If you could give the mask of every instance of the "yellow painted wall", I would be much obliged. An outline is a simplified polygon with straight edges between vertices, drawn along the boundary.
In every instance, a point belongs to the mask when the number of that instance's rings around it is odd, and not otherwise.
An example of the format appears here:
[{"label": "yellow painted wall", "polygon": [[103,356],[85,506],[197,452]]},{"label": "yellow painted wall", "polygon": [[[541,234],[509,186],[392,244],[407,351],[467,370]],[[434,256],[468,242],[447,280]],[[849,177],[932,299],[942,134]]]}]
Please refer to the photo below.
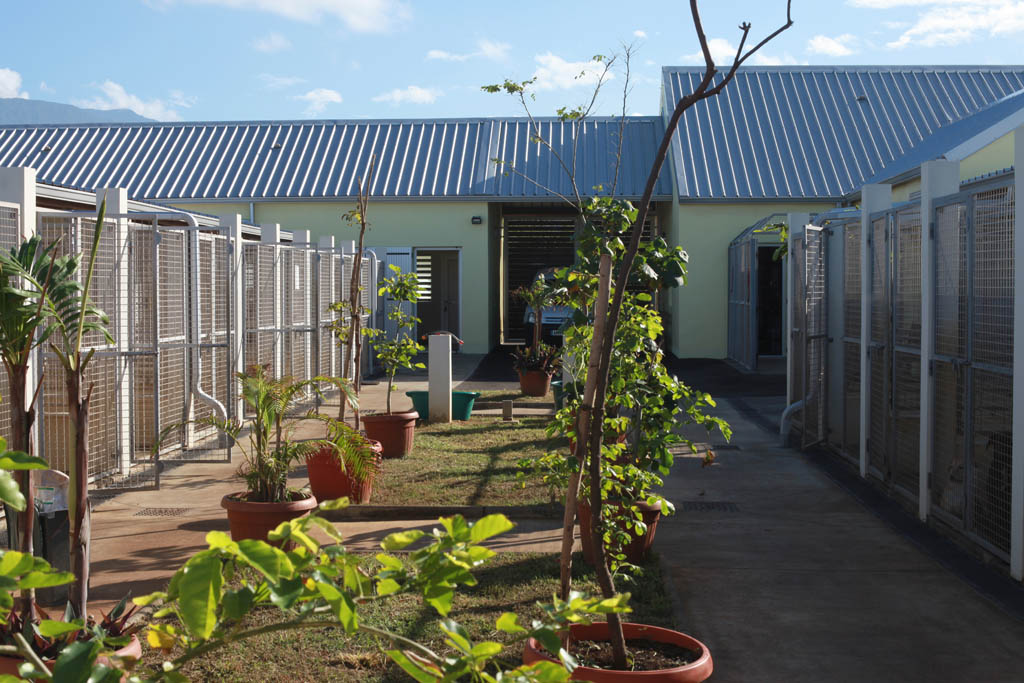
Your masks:
[{"label": "yellow painted wall", "polygon": [[674,208],[669,242],[681,245],[689,254],[688,285],[669,293],[670,308],[671,350],[677,356],[683,358],[725,358],[727,354],[728,251],[728,244],[743,230],[762,218],[773,213],[804,212],[814,213],[830,208],[832,204],[750,202],[733,204],[701,203],[683,203]]},{"label": "yellow painted wall", "polygon": [[919,176],[897,185],[894,185],[892,189],[892,197],[894,203],[908,201],[912,193],[921,191],[921,181]]},{"label": "yellow painted wall", "polygon": [[[497,341],[494,333],[497,326],[492,324],[491,293],[498,285],[491,266],[490,234],[498,227],[492,224],[486,202],[379,202],[371,202],[368,214],[370,225],[366,238],[367,247],[407,247],[422,248],[461,247],[462,287],[462,324],[461,337],[464,341],[463,351],[467,353],[487,353]],[[314,243],[321,236],[334,235],[337,241],[355,239],[358,235],[341,220],[341,215],[354,207],[348,202],[260,202],[255,204],[255,223],[279,223],[284,230],[310,230]],[[239,212],[247,221],[249,212],[249,205],[203,203],[181,207],[212,214]],[[471,225],[472,216],[482,216],[483,225]]]},{"label": "yellow painted wall", "polygon": [[971,155],[961,161],[961,179],[965,180],[1004,169],[1014,165],[1014,132],[1011,131],[984,148]]}]

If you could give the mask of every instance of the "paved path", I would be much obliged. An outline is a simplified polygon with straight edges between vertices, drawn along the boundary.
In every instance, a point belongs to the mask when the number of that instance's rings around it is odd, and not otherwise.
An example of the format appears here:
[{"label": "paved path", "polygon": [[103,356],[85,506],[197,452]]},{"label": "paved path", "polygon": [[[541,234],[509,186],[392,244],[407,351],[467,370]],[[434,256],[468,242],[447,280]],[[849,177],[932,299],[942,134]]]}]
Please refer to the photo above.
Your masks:
[{"label": "paved path", "polygon": [[740,450],[719,450],[714,466],[702,469],[698,457],[683,458],[667,482],[671,500],[704,502],[659,523],[656,547],[664,559],[677,597],[676,609],[679,626],[708,644],[715,661],[714,681],[899,681],[903,682],[1024,681],[1024,624],[986,599],[858,502],[812,461],[795,450],[777,448],[778,436],[765,430],[784,407],[782,398],[747,397],[719,400],[719,413],[738,429],[732,444]]}]

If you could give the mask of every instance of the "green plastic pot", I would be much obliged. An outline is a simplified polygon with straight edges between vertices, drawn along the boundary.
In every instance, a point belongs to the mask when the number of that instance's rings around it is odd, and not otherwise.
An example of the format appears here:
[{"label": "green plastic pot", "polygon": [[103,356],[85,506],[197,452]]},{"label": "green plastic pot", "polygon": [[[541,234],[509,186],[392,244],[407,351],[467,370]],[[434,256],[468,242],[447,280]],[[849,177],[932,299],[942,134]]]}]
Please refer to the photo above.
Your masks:
[{"label": "green plastic pot", "polygon": [[563,408],[564,400],[563,380],[552,380],[551,385],[552,393],[553,391],[554,402],[556,410],[560,410]]},{"label": "green plastic pot", "polygon": [[[475,400],[480,396],[480,392],[458,391],[452,391],[452,419],[463,421],[470,419]],[[409,391],[405,394],[410,397],[416,411],[426,420],[429,416],[429,391]]]}]

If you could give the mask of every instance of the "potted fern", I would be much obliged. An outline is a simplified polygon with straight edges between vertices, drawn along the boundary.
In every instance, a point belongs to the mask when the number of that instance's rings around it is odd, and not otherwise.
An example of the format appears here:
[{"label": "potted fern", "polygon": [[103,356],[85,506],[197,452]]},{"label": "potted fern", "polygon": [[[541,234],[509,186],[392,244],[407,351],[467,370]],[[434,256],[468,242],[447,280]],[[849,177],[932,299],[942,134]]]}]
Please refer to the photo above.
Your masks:
[{"label": "potted fern", "polygon": [[374,478],[380,466],[382,446],[379,442],[368,438],[343,422],[323,416],[317,416],[327,424],[326,442],[317,450],[305,458],[311,491],[318,501],[323,501],[346,497],[353,503],[364,504],[370,500]]}]

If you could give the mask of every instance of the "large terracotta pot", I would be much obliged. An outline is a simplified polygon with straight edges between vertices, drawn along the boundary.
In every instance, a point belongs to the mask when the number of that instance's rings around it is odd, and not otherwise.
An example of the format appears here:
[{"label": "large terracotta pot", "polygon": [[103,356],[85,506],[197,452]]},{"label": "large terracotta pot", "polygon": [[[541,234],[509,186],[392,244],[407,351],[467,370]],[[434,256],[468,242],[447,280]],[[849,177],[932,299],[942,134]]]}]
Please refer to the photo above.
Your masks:
[{"label": "large terracotta pot", "polygon": [[[142,650],[140,642],[136,635],[131,635],[131,641],[125,646],[115,651],[115,655],[123,657],[132,657],[138,660],[142,658]],[[21,657],[0,656],[0,674],[7,674],[18,677],[18,668],[24,661]],[[48,668],[52,671],[54,666],[54,660],[46,660],[45,662]],[[101,661],[105,658],[100,657]]]},{"label": "large terracotta pot", "polygon": [[[639,537],[633,532],[634,539],[624,548],[627,561],[633,564],[637,564],[643,561],[652,546],[656,530],[657,523],[661,514],[661,504],[650,505],[644,502],[637,502],[636,506],[640,509],[643,521],[647,527],[646,532]],[[587,562],[594,564],[594,550],[592,541],[591,510],[588,504],[581,499],[578,505],[578,516],[583,554]],[[604,507],[622,509],[622,502],[605,501]]]},{"label": "large terracotta pot", "polygon": [[520,370],[518,373],[521,391],[524,395],[541,397],[546,396],[550,388],[552,374],[542,370]]},{"label": "large terracotta pot", "polygon": [[279,503],[250,502],[245,500],[246,492],[237,492],[222,497],[221,505],[227,512],[232,539],[236,541],[244,539],[267,540],[267,534],[283,522],[304,516],[317,506],[317,499],[313,496]]},{"label": "large terracotta pot", "polygon": [[382,448],[381,455],[385,458],[398,458],[409,454],[412,450],[415,426],[419,413],[414,410],[400,413],[367,415],[361,415],[362,423],[368,437],[381,443]]},{"label": "large terracotta pot", "polygon": [[347,496],[351,503],[364,504],[370,501],[375,473],[380,461],[381,446],[380,442],[371,440],[370,445],[376,456],[373,468],[362,480],[352,477],[342,463],[333,447],[325,446],[316,452],[306,457],[307,470],[311,490],[315,498],[321,502]]},{"label": "large terracotta pot", "polygon": [[[570,679],[589,681],[596,683],[617,683],[623,681],[642,681],[646,683],[665,681],[677,683],[696,683],[706,680],[713,673],[713,662],[709,650],[703,643],[683,633],[668,629],[631,623],[623,623],[625,639],[642,639],[673,644],[700,653],[695,661],[675,668],[649,671],[625,671],[601,669],[589,667],[576,667]],[[601,641],[609,639],[608,623],[599,622],[588,625],[574,624],[569,627],[572,639],[583,641]],[[535,639],[529,637],[524,648],[523,657],[524,664],[532,664],[539,661],[557,661],[547,653]]]}]

